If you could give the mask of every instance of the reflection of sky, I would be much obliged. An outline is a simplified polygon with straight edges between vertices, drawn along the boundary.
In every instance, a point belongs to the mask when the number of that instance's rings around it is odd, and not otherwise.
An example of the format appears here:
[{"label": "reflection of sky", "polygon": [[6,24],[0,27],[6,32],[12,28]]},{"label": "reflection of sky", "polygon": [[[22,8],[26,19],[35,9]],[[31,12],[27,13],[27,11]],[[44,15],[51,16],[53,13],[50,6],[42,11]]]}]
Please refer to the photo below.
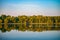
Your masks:
[{"label": "reflection of sky", "polygon": [[[3,14],[1,13],[8,15],[8,14],[11,15],[17,16],[18,15],[42,15],[40,14],[45,15],[59,15],[60,16],[59,12],[60,10],[59,6],[60,7],[59,3],[60,5],[60,0],[0,0],[0,14]],[[23,14],[21,14],[21,13],[22,13]]]},{"label": "reflection of sky", "polygon": [[21,32],[19,32],[15,30],[14,31],[12,30],[11,32],[1,33],[0,31],[0,39],[2,39],[2,38],[6,40],[6,39],[9,40],[38,40],[42,39],[43,40],[45,39],[52,40],[50,39],[54,40],[52,39],[58,40],[60,33],[59,35],[60,31],[52,31],[40,32],[28,32],[30,31],[26,32],[28,31],[24,32],[19,31]]}]

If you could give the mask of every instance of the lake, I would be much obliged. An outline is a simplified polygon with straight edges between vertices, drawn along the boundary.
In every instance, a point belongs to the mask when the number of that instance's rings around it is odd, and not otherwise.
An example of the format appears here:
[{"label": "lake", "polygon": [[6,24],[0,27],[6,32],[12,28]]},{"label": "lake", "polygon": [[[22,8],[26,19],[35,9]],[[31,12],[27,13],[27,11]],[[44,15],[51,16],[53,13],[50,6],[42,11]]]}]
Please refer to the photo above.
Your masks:
[{"label": "lake", "polygon": [[[18,24],[19,25],[15,24],[16,25],[11,24],[7,25],[3,24],[5,25],[0,25],[0,40],[59,40],[60,38],[60,28],[59,30],[60,27],[59,26],[55,27],[57,26],[52,27],[48,27],[47,25],[42,26],[44,25],[35,25],[37,24],[33,25],[31,26],[33,27],[29,26],[31,27],[27,26],[26,28],[26,25],[22,25]],[[51,26],[52,26],[52,25],[51,24]],[[39,27],[38,28],[38,26],[39,26]],[[44,27],[45,26],[47,27]]]},{"label": "lake", "polygon": [[26,31],[25,32],[14,30],[9,31],[11,32],[2,33],[0,30],[0,40],[59,40],[60,38],[60,31],[48,31],[38,32]]}]

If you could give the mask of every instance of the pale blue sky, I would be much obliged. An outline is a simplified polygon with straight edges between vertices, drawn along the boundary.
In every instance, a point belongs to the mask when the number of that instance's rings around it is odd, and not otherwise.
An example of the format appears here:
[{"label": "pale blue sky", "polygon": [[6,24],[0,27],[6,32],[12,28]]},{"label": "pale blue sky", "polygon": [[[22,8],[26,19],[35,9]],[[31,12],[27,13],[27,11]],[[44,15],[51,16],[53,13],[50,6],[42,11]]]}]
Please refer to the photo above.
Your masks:
[{"label": "pale blue sky", "polygon": [[0,14],[3,14],[1,13],[14,16],[21,15],[44,15],[51,16],[55,16],[59,15],[60,16],[59,12],[60,14],[59,10],[60,12],[60,7],[59,9],[60,5],[60,0],[0,0]]}]

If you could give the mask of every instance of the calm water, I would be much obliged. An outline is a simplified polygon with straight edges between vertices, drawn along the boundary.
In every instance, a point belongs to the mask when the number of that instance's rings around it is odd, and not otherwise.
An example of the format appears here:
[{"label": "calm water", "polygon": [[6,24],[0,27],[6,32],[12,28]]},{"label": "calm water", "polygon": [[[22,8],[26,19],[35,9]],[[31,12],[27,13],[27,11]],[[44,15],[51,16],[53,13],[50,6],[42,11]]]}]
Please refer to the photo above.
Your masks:
[{"label": "calm water", "polygon": [[[29,26],[27,26],[28,29],[26,29],[26,25],[20,25],[20,24],[19,25],[0,25],[0,40],[59,40],[60,39],[60,30],[58,31],[58,30],[56,30],[54,31],[54,29],[53,30],[40,31],[38,32],[38,31],[35,31],[35,32],[33,31],[35,28],[37,28],[36,30],[39,29],[39,28],[36,27],[39,27],[42,26],[43,27],[43,25],[32,25],[32,29],[34,29],[32,31],[26,31],[27,30],[30,29],[31,30],[31,28],[29,28]],[[44,26],[48,27],[49,25],[44,25]],[[60,25],[57,26],[58,27],[58,29],[60,28]],[[25,31],[23,31],[23,29],[25,29]],[[44,30],[44,29],[41,29],[41,30]],[[51,27],[52,25],[50,25]],[[56,25],[54,27],[56,27]],[[17,31],[20,30],[20,31]],[[14,28],[12,29],[12,28]],[[13,29],[15,29],[13,30]],[[20,28],[20,29],[19,29]],[[22,31],[21,30],[22,30]],[[8,32],[9,31],[9,32]]]},{"label": "calm water", "polygon": [[2,33],[0,30],[0,40],[59,40],[60,38],[60,31],[48,31],[38,32],[26,31],[25,32],[14,30],[12,30],[9,32]]}]

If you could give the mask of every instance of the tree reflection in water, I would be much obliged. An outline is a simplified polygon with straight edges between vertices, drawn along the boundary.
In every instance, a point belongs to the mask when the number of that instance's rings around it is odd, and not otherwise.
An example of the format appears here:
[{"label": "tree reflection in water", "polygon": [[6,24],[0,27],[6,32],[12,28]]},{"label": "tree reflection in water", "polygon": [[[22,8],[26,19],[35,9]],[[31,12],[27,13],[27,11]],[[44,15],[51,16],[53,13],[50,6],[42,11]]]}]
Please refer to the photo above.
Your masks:
[{"label": "tree reflection in water", "polygon": [[6,32],[6,31],[10,32],[12,30],[24,31],[28,30],[26,31],[31,31],[35,32],[35,31],[39,32],[51,30],[60,30],[60,24],[28,24],[30,25],[24,24],[0,24],[0,29],[2,32]]}]

